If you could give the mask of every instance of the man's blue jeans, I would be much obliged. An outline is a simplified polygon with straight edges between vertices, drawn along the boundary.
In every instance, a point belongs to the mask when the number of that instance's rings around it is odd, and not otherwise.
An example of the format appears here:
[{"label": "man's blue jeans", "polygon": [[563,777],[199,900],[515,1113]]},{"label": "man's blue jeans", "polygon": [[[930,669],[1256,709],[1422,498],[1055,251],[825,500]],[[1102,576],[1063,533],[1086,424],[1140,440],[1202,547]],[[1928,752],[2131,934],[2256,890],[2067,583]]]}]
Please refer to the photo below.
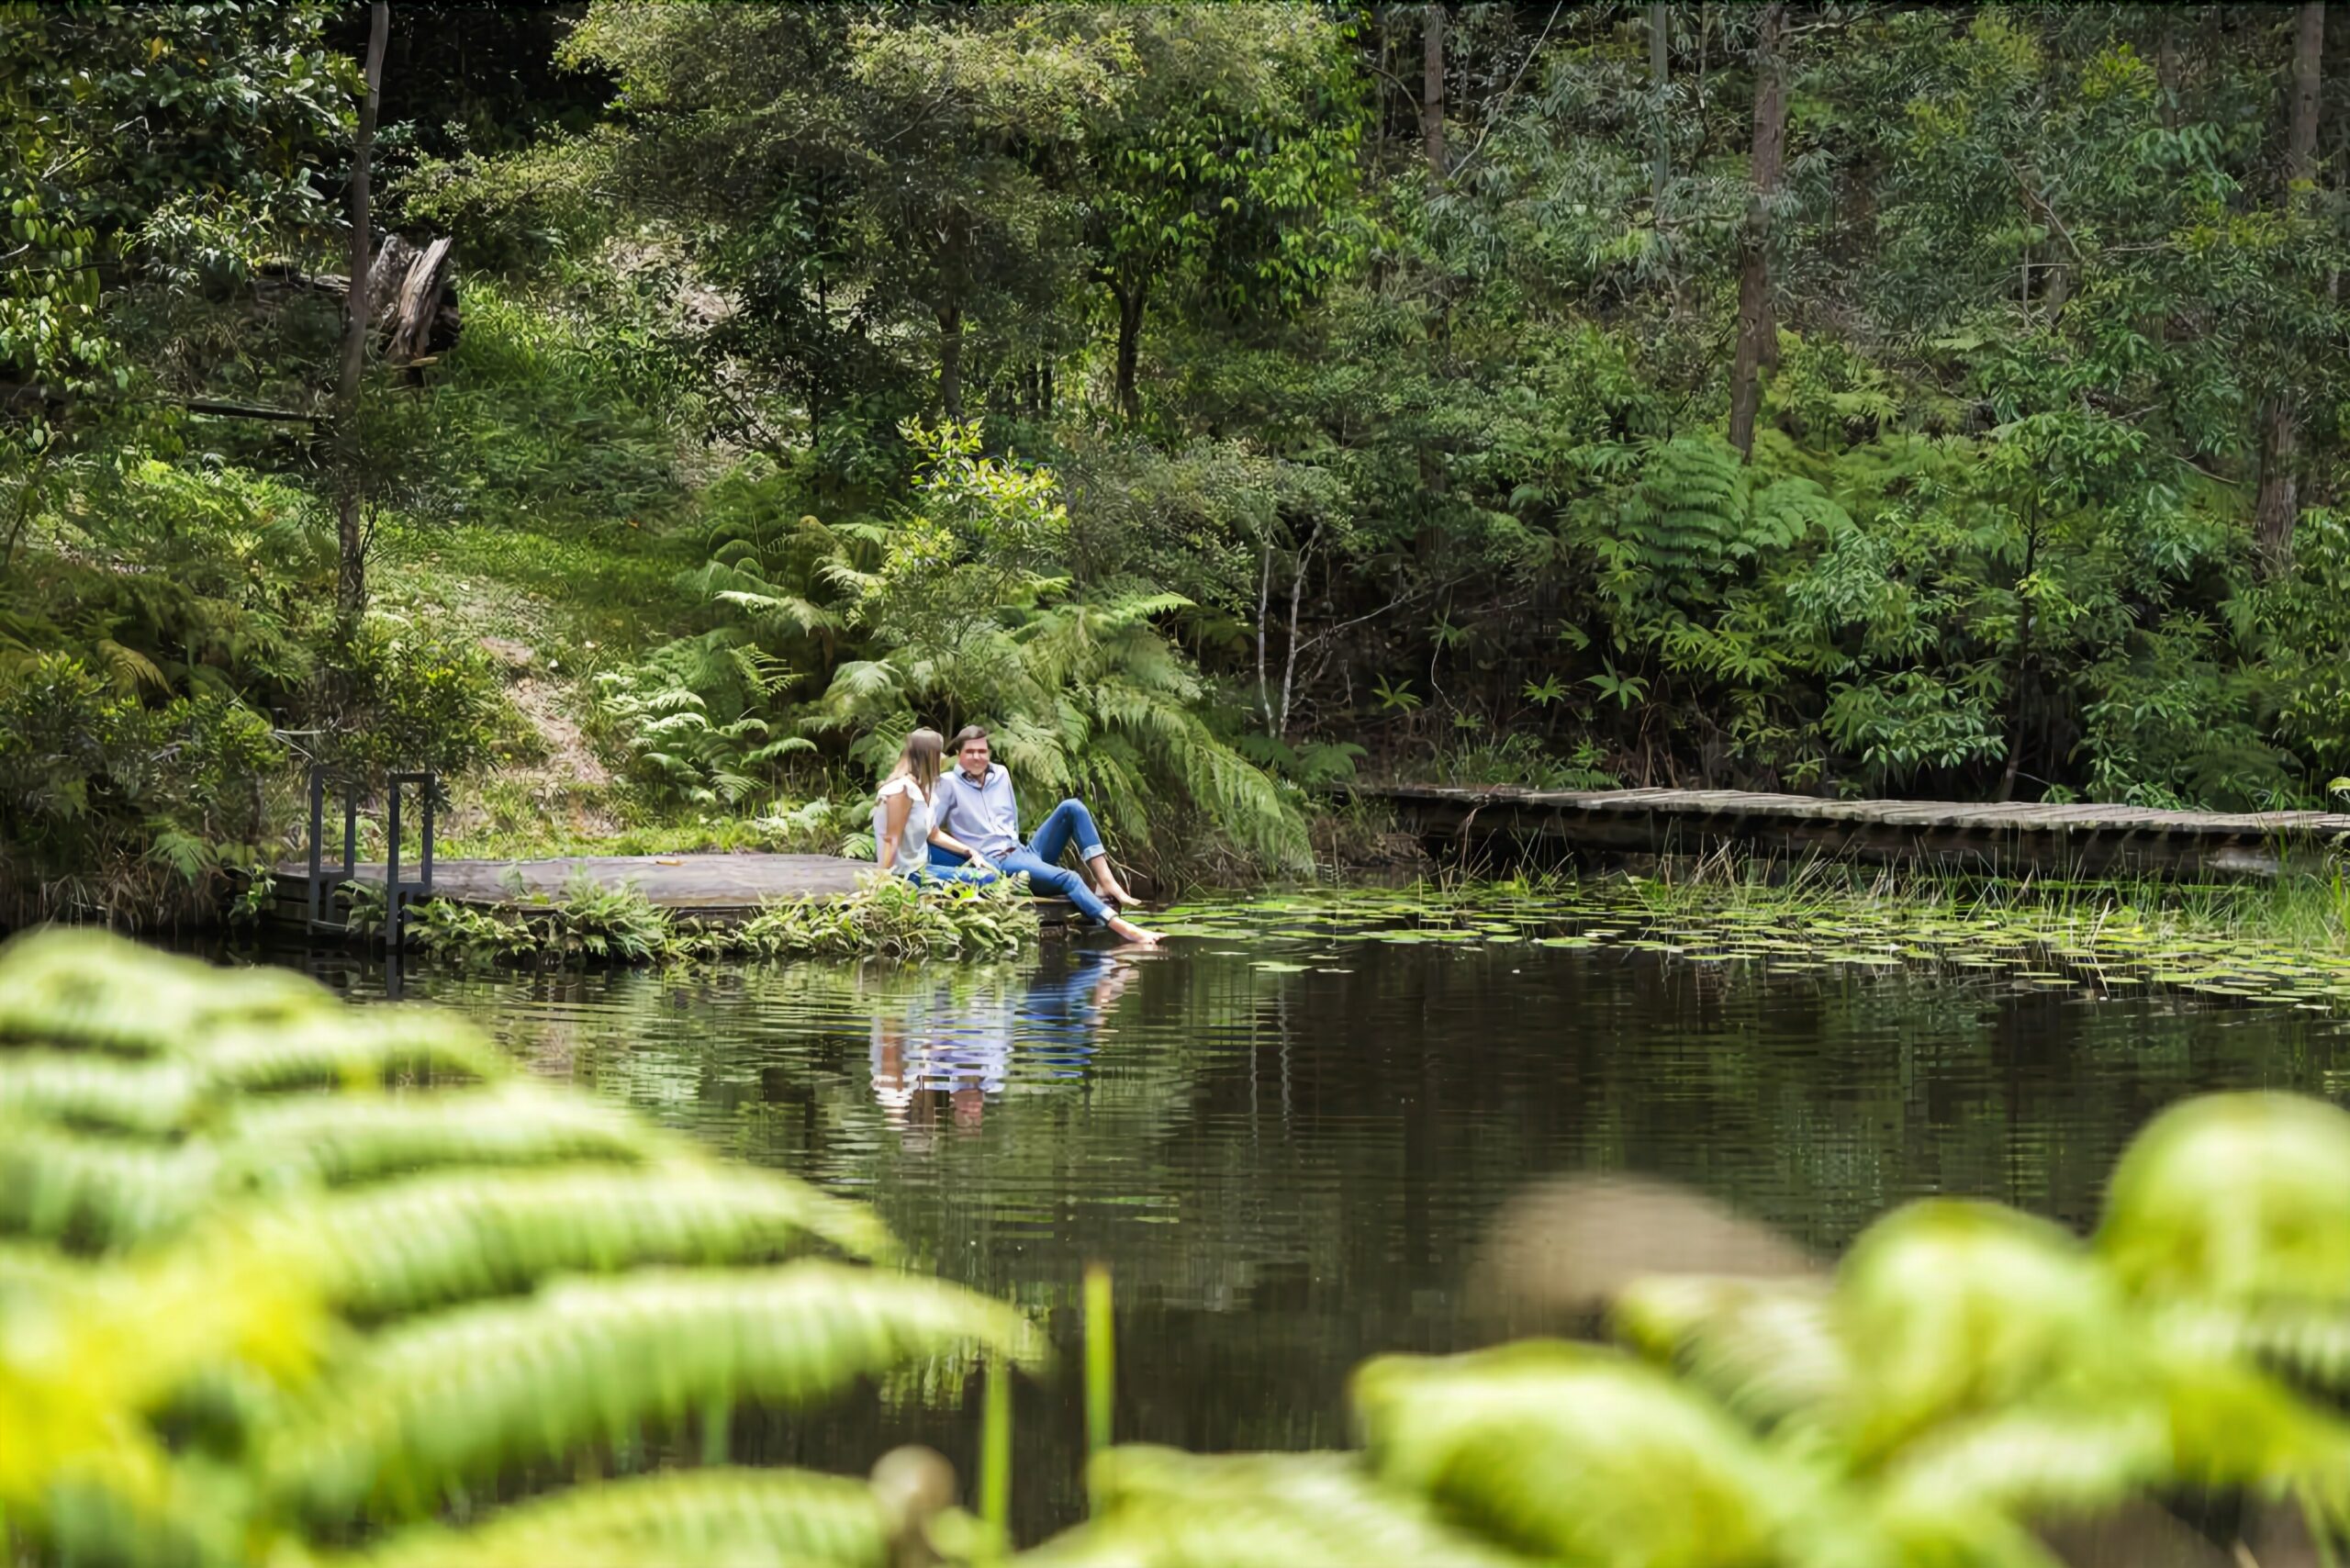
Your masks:
[{"label": "man's blue jeans", "polygon": [[[994,863],[1003,873],[1025,873],[1035,894],[1066,898],[1096,925],[1106,925],[1113,913],[1095,893],[1081,872],[1063,868],[1057,863],[1073,843],[1086,860],[1103,853],[1101,836],[1088,809],[1075,798],[1061,801],[1039,826],[1027,844],[994,858]],[[964,859],[933,844],[928,847],[931,865],[944,874],[967,869]]]}]

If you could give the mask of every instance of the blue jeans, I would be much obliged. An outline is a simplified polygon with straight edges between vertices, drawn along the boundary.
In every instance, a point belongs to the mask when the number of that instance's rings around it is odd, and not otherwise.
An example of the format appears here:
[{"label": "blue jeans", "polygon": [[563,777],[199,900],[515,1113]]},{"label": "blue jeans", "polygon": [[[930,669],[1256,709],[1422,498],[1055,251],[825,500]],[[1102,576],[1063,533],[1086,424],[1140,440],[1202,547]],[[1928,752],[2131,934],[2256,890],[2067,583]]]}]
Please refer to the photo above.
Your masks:
[{"label": "blue jeans", "polygon": [[[1045,819],[1028,843],[993,859],[1002,873],[1025,873],[1035,894],[1065,898],[1096,925],[1106,925],[1113,913],[1092,890],[1082,873],[1063,868],[1057,862],[1074,842],[1083,858],[1090,859],[1104,852],[1100,834],[1087,808],[1075,798],[1062,801]],[[931,868],[940,872],[970,871],[962,858],[934,845],[928,846]]]},{"label": "blue jeans", "polygon": [[928,865],[895,873],[919,884],[939,881],[986,885],[998,879],[998,873],[976,869],[949,856],[933,845],[929,849],[930,859]]}]

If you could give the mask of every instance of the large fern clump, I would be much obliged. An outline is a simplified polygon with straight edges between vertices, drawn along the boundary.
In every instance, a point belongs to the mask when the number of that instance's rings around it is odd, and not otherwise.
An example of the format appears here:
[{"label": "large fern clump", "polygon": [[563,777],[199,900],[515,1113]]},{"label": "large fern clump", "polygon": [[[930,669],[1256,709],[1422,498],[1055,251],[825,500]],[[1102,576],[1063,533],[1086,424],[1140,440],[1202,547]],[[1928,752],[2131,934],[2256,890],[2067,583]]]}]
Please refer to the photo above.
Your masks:
[{"label": "large fern clump", "polygon": [[[348,1010],[315,983],[278,970],[221,971],[95,933],[43,932],[0,949],[0,1539],[16,1562],[308,1562],[330,1550],[392,1562],[880,1562],[893,1516],[861,1480],[724,1467],[733,1408],[800,1406],[939,1354],[1025,1357],[1031,1338],[1018,1312],[955,1287],[880,1266],[894,1244],[871,1213],[779,1173],[724,1164],[630,1113],[525,1078],[453,1015],[426,1009]],[[666,1465],[609,1485],[545,1490],[552,1478],[608,1465],[644,1468],[644,1456],[699,1455],[708,1468]],[[537,1494],[475,1518],[482,1498]]]},{"label": "large fern clump", "polygon": [[[2127,1521],[2143,1541],[2218,1530],[2220,1562],[2230,1536],[2302,1533],[2329,1562],[2350,1537],[2350,1114],[2315,1100],[2253,1093],[2211,1096],[2173,1107],[2141,1134],[2115,1170],[2102,1223],[2090,1239],[1994,1204],[1937,1198],[1899,1208],[1863,1234],[1833,1275],[1645,1275],[1614,1290],[1610,1316],[1619,1346],[1538,1338],[1455,1356],[1384,1355],[1359,1368],[1351,1391],[1365,1446],[1353,1453],[1196,1458],[1149,1448],[1109,1449],[1092,1468],[1097,1518],[1037,1552],[1039,1562],[1229,1565],[1311,1562],[1519,1562],[1636,1568],[2049,1568],[2077,1558],[2065,1545]],[[1592,1247],[1561,1230],[1519,1244]]]}]

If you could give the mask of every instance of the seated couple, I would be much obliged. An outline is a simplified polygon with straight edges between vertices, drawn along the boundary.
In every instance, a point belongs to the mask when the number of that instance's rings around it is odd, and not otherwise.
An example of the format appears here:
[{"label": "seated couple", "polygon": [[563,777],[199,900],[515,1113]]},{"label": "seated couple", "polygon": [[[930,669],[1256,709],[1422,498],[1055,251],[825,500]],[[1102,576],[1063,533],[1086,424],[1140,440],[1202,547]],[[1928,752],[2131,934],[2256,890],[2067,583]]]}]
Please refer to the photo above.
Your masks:
[{"label": "seated couple", "polygon": [[[1130,942],[1155,945],[1158,936],[1125,919],[1116,907],[1137,902],[1116,878],[1088,808],[1075,799],[1061,801],[1024,845],[1008,770],[992,761],[986,730],[973,724],[954,737],[954,767],[941,771],[946,745],[935,730],[916,729],[877,796],[873,818],[878,864],[910,879],[990,882],[1003,875],[1024,873],[1038,895],[1065,897],[1086,917]],[[1073,843],[1086,868],[1085,876],[1063,868],[1058,862]]]}]

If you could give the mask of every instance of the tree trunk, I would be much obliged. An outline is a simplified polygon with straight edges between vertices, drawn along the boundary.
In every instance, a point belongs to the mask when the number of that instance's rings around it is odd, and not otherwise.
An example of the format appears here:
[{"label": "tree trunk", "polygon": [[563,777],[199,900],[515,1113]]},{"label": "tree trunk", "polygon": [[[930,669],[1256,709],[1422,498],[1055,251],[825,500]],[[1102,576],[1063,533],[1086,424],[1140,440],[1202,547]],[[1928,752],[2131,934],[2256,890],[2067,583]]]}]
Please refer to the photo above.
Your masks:
[{"label": "tree trunk", "polygon": [[361,470],[360,403],[366,346],[371,326],[371,157],[376,126],[388,20],[387,0],[375,0],[371,6],[370,30],[350,194],[351,238],[351,279],[347,296],[336,400],[339,566],[336,603],[339,619],[348,627],[355,625],[366,606],[365,532],[362,526],[363,476]]},{"label": "tree trunk", "polygon": [[962,309],[958,302],[940,308],[937,317],[941,333],[939,377],[939,400],[945,418],[958,420],[963,417],[961,370],[964,340]]},{"label": "tree trunk", "polygon": [[2299,6],[2293,65],[2293,88],[2285,172],[2288,184],[2311,179],[2319,129],[2320,73],[2322,51],[2325,5],[2312,1]]},{"label": "tree trunk", "polygon": [[1139,341],[1143,326],[1148,286],[1147,281],[1136,284],[1130,291],[1113,284],[1112,290],[1118,312],[1115,365],[1115,398],[1120,413],[1130,421],[1139,417],[1138,383]]},{"label": "tree trunk", "polygon": [[[2282,388],[2268,400],[2265,412],[2255,510],[2255,542],[2269,571],[2281,571],[2289,564],[2300,499],[2298,407],[2291,391]],[[2284,172],[2288,208],[2304,205],[2307,184],[2313,176],[2319,127],[2320,72],[2323,41],[2324,5],[2308,2],[2299,6],[2293,60],[2293,82]]]},{"label": "tree trunk", "polygon": [[1423,43],[1422,127],[1425,153],[1432,182],[1441,184],[1446,174],[1445,160],[1444,8],[1440,4],[1424,6]]},{"label": "tree trunk", "polygon": [[1656,221],[1662,221],[1670,174],[1669,64],[1669,6],[1661,0],[1654,0],[1648,9],[1651,83],[1656,100],[1656,122],[1652,157],[1652,212]]},{"label": "tree trunk", "polygon": [[2165,11],[2158,43],[2156,69],[2161,121],[2166,130],[2177,130],[2180,123],[2180,58],[2177,43],[2175,21],[2171,13]]},{"label": "tree trunk", "polygon": [[1741,263],[1738,337],[1732,375],[1729,441],[1751,462],[1760,397],[1759,370],[1771,355],[1769,341],[1776,334],[1770,297],[1770,203],[1780,184],[1785,143],[1786,99],[1783,56],[1785,6],[1774,3],[1761,7],[1754,57],[1755,92],[1751,165],[1751,193],[1748,216],[1740,240]]}]

